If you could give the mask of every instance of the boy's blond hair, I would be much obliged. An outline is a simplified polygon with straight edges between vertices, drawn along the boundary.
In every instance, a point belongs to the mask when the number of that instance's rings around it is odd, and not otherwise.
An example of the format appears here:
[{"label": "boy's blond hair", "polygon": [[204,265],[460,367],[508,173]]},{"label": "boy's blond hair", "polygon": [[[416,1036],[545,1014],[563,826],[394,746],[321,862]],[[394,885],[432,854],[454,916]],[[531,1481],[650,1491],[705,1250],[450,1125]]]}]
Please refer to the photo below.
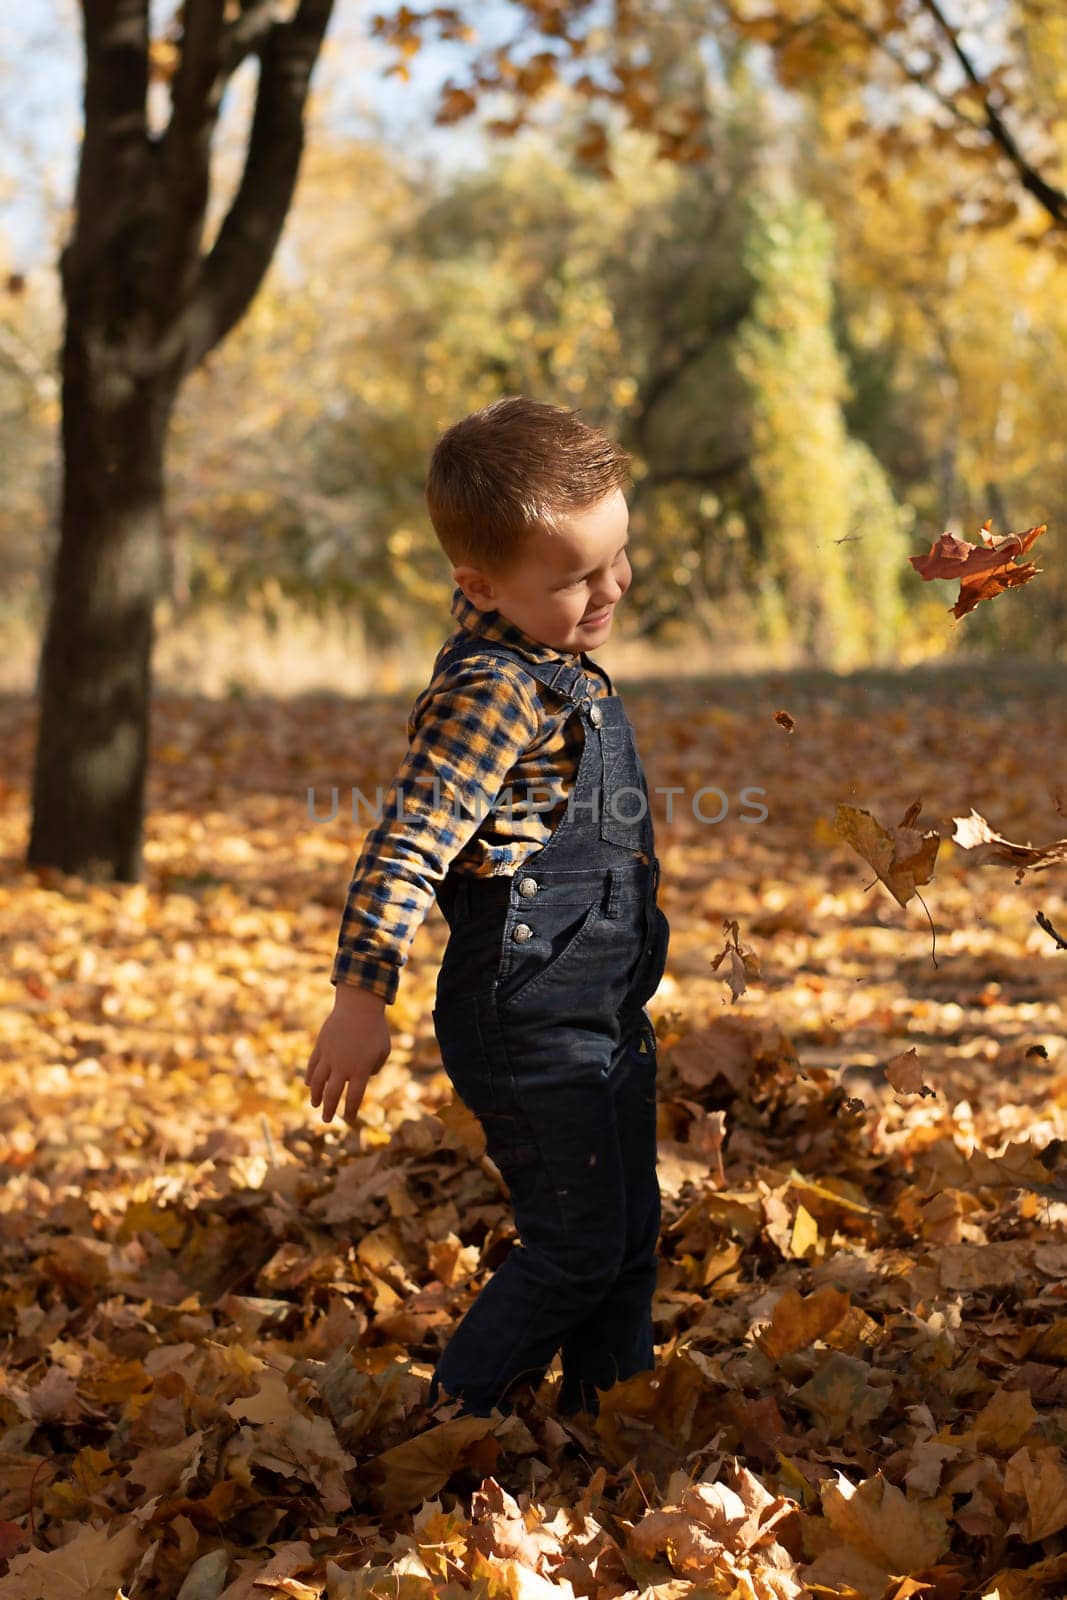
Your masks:
[{"label": "boy's blond hair", "polygon": [[583,422],[576,411],[518,395],[504,397],[456,422],[440,437],[431,457],[425,488],[429,516],[441,546],[454,566],[468,563],[488,574],[502,575],[518,562],[529,534],[538,527],[559,533],[561,520],[587,509],[630,481],[630,455],[596,428]]}]

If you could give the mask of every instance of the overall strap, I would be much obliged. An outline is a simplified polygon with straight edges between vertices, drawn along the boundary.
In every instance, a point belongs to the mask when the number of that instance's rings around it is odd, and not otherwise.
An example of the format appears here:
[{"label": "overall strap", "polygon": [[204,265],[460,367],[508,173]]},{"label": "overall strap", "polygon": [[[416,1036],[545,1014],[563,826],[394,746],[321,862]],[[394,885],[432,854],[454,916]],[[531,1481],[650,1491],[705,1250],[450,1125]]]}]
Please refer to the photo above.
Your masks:
[{"label": "overall strap", "polygon": [[545,686],[561,694],[577,707],[590,699],[588,678],[585,669],[577,659],[572,663],[566,660],[535,662],[499,642],[468,634],[452,646],[445,647],[438,659],[437,666],[438,672],[469,656],[490,655],[516,666]]}]

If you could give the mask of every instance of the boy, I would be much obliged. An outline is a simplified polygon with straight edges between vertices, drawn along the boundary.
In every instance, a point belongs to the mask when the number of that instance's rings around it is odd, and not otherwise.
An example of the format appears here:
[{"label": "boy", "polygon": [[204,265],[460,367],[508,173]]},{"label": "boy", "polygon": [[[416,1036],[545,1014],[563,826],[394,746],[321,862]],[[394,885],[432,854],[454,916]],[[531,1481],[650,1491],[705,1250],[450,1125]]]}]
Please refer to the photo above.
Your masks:
[{"label": "boy", "polygon": [[460,1397],[462,1413],[487,1416],[520,1380],[537,1386],[558,1349],[563,1366],[558,1410],[598,1412],[600,1390],[654,1365],[651,1311],[660,1216],[656,1163],[656,1039],[645,1004],[659,985],[667,955],[668,921],[655,903],[659,872],[645,778],[628,718],[607,674],[586,653],[608,637],[615,608],[629,589],[627,455],[572,411],[513,395],[468,416],[441,435],[425,484],[429,515],[457,580],[451,608],[457,623],[408,719],[409,750],[353,871],[334,964],[335,1001],[306,1069],[312,1102],[329,1122],[345,1093],[344,1117],[353,1120],[369,1079],[391,1052],[384,1006],[393,1000],[409,943],[435,895],[450,928],[432,1014],[445,1072],[485,1130],[487,1149],[509,1188],[519,1240],[464,1316],[436,1364],[428,1399]]}]

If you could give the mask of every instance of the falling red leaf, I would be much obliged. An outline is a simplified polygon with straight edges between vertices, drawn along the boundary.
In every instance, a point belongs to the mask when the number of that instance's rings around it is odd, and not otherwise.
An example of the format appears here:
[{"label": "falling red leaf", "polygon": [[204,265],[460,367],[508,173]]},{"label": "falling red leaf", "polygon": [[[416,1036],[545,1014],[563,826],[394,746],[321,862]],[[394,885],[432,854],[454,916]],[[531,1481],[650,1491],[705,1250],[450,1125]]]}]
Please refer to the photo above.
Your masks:
[{"label": "falling red leaf", "polygon": [[924,556],[911,556],[909,561],[924,580],[941,579],[960,579],[961,589],[951,613],[958,618],[972,610],[983,600],[991,599],[1005,590],[1025,583],[1041,570],[1029,562],[1020,567],[1014,564],[1016,557],[1025,553],[1046,530],[1047,524],[1038,525],[1020,534],[1010,533],[996,538],[990,533],[991,521],[987,520],[979,531],[984,548],[946,531]]}]

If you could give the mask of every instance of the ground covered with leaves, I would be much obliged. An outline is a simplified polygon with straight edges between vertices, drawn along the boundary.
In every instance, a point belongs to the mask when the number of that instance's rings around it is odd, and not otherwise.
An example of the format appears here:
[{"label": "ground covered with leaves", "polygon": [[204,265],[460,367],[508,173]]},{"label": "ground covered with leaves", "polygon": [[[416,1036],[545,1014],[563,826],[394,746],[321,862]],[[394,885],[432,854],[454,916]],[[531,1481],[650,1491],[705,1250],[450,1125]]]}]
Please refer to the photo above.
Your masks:
[{"label": "ground covered with leaves", "polygon": [[[429,1016],[445,928],[436,910],[420,930],[390,1018],[394,1048],[351,1129],[310,1109],[302,1072],[332,997],[328,979],[343,896],[364,825],[345,811],[350,788],[387,784],[402,749],[407,700],[160,700],[155,708],[144,883],[117,887],[24,868],[34,708],[24,698],[2,701],[0,1059],[0,1597],[4,1600],[242,1600],[246,1597],[622,1597],[986,1596],[1019,1600],[1067,1594],[1067,1054],[1064,1045],[1066,954],[1036,915],[1065,932],[1063,861],[1021,874],[952,843],[953,820],[975,810],[1008,839],[1043,847],[1066,832],[1067,698],[1063,674],[979,662],[941,674],[768,677],[623,687],[652,785],[684,791],[654,808],[672,953],[652,1010],[659,1038],[661,1265],[656,1304],[657,1368],[605,1392],[599,1418],[554,1416],[558,1368],[506,1418],[472,1419],[426,1409],[429,1372],[451,1329],[514,1241],[504,1186],[440,1068]],[[931,877],[903,907],[836,827],[840,806],[862,809],[891,830],[922,800],[918,829],[941,835]],[[713,965],[735,921],[746,987],[734,998],[738,960]]]}]

